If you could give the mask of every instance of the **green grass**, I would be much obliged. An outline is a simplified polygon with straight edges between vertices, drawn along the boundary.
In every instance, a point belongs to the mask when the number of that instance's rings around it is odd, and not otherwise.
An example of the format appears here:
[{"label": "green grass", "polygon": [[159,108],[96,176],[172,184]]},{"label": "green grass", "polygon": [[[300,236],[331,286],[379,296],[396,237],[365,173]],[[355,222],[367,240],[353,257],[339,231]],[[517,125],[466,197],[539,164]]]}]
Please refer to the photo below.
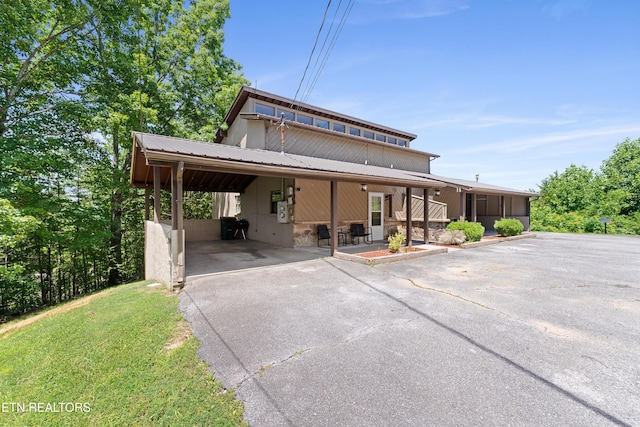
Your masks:
[{"label": "green grass", "polygon": [[[0,426],[115,426],[152,425],[183,426],[202,425],[233,426],[242,424],[243,408],[231,392],[225,392],[220,383],[215,381],[207,367],[196,354],[199,345],[177,310],[177,296],[159,288],[149,289],[144,282],[108,289],[85,305],[46,316],[29,325],[0,334],[0,406]],[[51,404],[48,412],[24,411],[12,404],[17,402],[28,408],[28,404]],[[80,403],[81,411],[61,403]]]}]

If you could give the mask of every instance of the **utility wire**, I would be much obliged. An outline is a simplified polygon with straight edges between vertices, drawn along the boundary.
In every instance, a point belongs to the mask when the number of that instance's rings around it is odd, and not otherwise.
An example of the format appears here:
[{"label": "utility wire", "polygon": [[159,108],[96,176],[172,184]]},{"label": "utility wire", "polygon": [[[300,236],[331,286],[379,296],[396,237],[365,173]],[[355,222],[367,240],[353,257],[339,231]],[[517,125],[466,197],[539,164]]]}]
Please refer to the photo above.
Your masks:
[{"label": "utility wire", "polygon": [[333,49],[346,22],[347,18],[350,13],[352,9],[354,4],[353,0],[349,0],[349,2],[343,14],[339,25],[334,34],[330,44],[322,60],[320,67],[317,71],[312,80],[312,82],[309,88],[306,92],[302,99],[303,102],[306,102],[311,94],[324,68]]},{"label": "utility wire", "polygon": [[297,98],[299,92],[302,86],[304,80],[306,76],[307,71],[311,62],[316,48],[318,43],[319,38],[322,32],[327,15],[328,12],[331,5],[332,0],[329,0],[326,8],[324,14],[323,19],[318,32],[312,49],[304,72],[293,100],[291,107]]}]

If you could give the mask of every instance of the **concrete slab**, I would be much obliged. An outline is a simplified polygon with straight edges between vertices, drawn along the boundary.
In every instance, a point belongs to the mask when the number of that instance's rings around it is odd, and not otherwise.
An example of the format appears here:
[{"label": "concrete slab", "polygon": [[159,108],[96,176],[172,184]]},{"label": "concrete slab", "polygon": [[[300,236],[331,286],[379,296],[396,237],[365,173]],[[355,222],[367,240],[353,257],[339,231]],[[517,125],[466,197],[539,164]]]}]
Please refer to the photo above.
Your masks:
[{"label": "concrete slab", "polygon": [[180,306],[201,344],[200,353],[228,389],[235,389],[245,405],[245,417],[251,426],[303,425],[307,426],[350,425],[564,425],[573,426],[640,425],[640,283],[640,238],[617,236],[560,235],[541,233],[535,238],[372,267],[341,260],[325,258],[192,280],[180,294]]}]

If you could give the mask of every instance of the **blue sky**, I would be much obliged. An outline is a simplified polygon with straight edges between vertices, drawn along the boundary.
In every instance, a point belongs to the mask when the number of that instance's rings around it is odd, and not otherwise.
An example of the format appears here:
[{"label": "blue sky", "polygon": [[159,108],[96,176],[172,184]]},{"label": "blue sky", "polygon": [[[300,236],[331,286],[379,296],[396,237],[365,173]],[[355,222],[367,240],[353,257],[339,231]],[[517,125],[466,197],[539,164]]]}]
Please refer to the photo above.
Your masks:
[{"label": "blue sky", "polygon": [[[572,163],[597,169],[623,139],[640,137],[640,0],[355,0],[347,21],[307,102],[311,104],[419,135],[410,147],[442,155],[432,163],[432,173],[474,181],[476,172],[484,182],[522,190],[537,189],[540,182],[555,171],[562,171]],[[244,76],[260,89],[293,99],[302,76],[328,1],[285,0],[277,1],[231,0],[231,18],[225,25],[225,54],[242,64]],[[341,0],[333,0],[325,28]],[[349,0],[342,0],[340,14]]]}]

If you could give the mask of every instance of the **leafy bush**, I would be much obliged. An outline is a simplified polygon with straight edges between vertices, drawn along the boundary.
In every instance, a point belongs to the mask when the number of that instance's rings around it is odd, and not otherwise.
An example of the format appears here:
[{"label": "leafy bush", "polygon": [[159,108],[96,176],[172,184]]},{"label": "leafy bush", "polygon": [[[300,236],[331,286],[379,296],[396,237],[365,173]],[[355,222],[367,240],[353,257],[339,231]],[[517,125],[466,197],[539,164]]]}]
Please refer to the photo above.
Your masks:
[{"label": "leafy bush", "polygon": [[397,253],[404,244],[406,239],[403,233],[395,233],[394,237],[393,235],[388,237],[389,246],[389,250],[394,253]]},{"label": "leafy bush", "polygon": [[460,230],[445,230],[439,237],[437,242],[448,245],[459,245],[463,243],[466,239],[465,233]]},{"label": "leafy bush", "polygon": [[496,220],[494,224],[494,229],[501,235],[505,237],[520,235],[523,232],[524,228],[523,224],[517,219],[513,218],[505,218],[500,220]]},{"label": "leafy bush", "polygon": [[460,222],[456,221],[449,224],[446,228],[447,231],[458,230],[463,231],[466,237],[466,240],[470,242],[480,241],[484,234],[485,228],[479,223],[468,222],[466,221]]}]

